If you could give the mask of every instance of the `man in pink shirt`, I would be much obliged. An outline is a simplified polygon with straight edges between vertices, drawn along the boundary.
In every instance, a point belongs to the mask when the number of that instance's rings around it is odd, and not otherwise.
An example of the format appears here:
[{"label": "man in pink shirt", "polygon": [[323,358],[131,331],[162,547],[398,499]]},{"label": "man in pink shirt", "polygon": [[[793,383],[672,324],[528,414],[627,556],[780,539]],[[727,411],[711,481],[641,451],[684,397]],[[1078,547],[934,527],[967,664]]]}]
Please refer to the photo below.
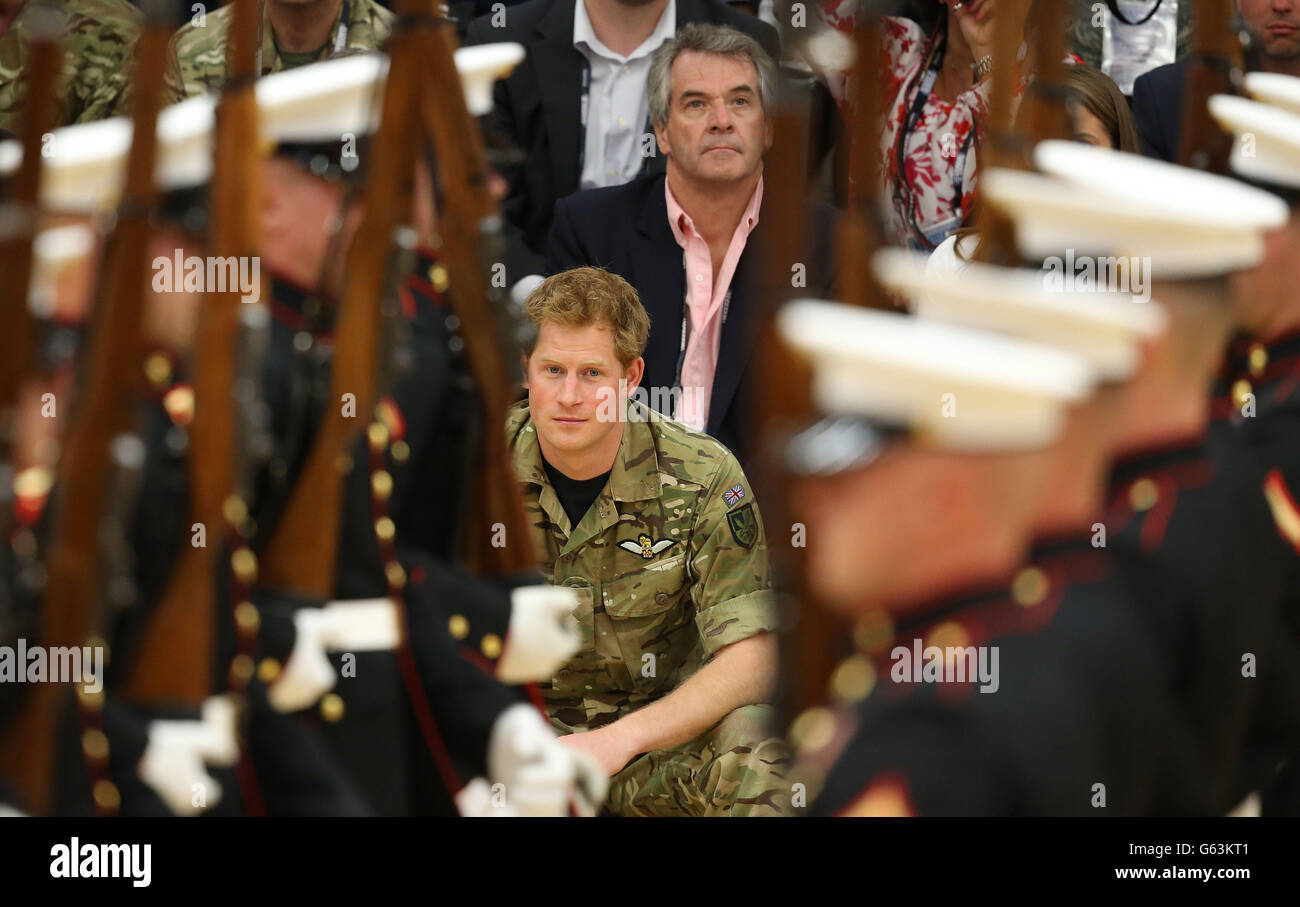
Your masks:
[{"label": "man in pink shirt", "polygon": [[[741,392],[752,359],[757,291],[750,274],[763,197],[763,155],[774,139],[767,111],[779,77],[775,65],[756,42],[731,28],[706,25],[684,26],[656,52],[647,80],[648,105],[659,151],[667,160],[666,175],[643,177],[621,186],[576,193],[557,204],[549,242],[547,269],[550,274],[584,265],[602,267],[632,282],[651,316],[651,331],[641,392],[645,404],[721,441],[742,459],[745,433]],[[814,215],[813,255],[808,263],[808,292],[830,291],[830,210]]]}]

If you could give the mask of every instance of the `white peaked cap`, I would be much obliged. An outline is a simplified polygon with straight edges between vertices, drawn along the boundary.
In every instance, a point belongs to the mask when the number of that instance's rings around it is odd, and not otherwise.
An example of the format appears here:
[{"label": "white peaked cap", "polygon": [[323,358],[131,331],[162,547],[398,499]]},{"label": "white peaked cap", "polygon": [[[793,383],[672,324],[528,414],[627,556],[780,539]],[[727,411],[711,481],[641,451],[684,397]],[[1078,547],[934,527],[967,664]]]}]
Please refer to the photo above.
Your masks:
[{"label": "white peaked cap", "polygon": [[1223,128],[1234,135],[1231,165],[1234,171],[1245,178],[1300,189],[1300,114],[1264,103],[1235,96],[1217,95],[1209,98],[1209,110]]},{"label": "white peaked cap", "polygon": [[1087,398],[1095,383],[1095,375],[1084,359],[1074,355],[1014,339],[894,313],[877,311],[817,300],[799,300],[784,306],[777,320],[782,338],[812,363],[814,398],[823,412],[837,416],[858,416],[883,425],[904,427],[935,445],[955,450],[996,451],[1039,449],[1053,443],[1062,431],[1066,405]]},{"label": "white peaked cap", "polygon": [[1253,72],[1245,74],[1243,86],[1247,94],[1262,102],[1300,114],[1300,77],[1276,73]]},{"label": "white peaked cap", "polygon": [[1271,194],[1230,179],[1124,153],[1072,142],[1048,141],[1035,147],[1035,162],[1046,174],[994,169],[983,174],[981,192],[1015,222],[1017,247],[1028,258],[1041,258],[1073,249],[1079,254],[1151,258],[1151,271],[1157,280],[1219,276],[1256,265],[1262,259],[1265,234],[1287,222],[1288,206]]},{"label": "white peaked cap", "polygon": [[[267,75],[255,83],[263,138],[272,141],[315,141],[327,136],[364,135],[375,130],[380,114],[389,58],[380,53],[349,56]],[[119,199],[133,129],[129,117],[115,118],[56,129],[41,171],[41,203],[47,210],[63,212],[94,211],[112,207]],[[159,115],[156,175],[159,189],[168,190],[203,184],[211,175],[216,94],[194,97],[164,109]],[[501,43],[460,49],[454,55],[471,113],[479,116],[490,111],[492,82],[508,73],[525,56],[521,44]],[[20,142],[11,141],[0,144],[0,176],[15,172],[23,156]]]},{"label": "white peaked cap", "polygon": [[1140,341],[1160,335],[1167,321],[1162,308],[1129,293],[1070,291],[1050,288],[1048,272],[1006,268],[966,262],[960,272],[932,269],[926,254],[886,248],[875,254],[871,265],[882,286],[907,298],[920,318],[993,331],[1073,353],[1087,360],[1102,380],[1119,381],[1131,377],[1140,363]]}]

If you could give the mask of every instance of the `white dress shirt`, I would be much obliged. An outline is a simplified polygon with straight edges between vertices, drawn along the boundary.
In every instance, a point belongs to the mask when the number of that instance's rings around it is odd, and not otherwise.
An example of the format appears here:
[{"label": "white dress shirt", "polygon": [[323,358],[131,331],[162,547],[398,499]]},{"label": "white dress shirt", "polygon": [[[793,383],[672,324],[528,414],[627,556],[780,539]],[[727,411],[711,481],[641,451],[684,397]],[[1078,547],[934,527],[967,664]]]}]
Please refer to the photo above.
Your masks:
[{"label": "white dress shirt", "polygon": [[588,60],[591,70],[583,164],[580,179],[580,189],[620,185],[636,177],[643,166],[643,137],[648,114],[646,86],[652,55],[661,44],[675,33],[675,0],[669,0],[652,34],[626,58],[610,50],[596,37],[583,0],[579,0],[575,5],[574,45]]}]

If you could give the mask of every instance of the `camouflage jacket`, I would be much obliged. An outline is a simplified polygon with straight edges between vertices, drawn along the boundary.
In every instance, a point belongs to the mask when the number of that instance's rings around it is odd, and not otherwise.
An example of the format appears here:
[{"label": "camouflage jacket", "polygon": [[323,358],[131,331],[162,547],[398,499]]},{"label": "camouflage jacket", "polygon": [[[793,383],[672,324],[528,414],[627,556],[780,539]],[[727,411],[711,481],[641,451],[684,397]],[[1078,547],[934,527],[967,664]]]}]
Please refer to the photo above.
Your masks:
[{"label": "camouflage jacket", "polygon": [[630,402],[621,445],[606,486],[576,528],[572,526],[544,469],[537,433],[526,401],[509,411],[507,434],[542,570],[549,582],[576,588],[581,602],[576,612],[585,646],[548,684],[541,684],[553,722],[563,732],[581,731],[604,725],[670,692],[723,647],[777,627],[762,522],[747,481],[735,458],[714,439],[656,415],[639,404]]},{"label": "camouflage jacket", "polygon": [[[78,0],[65,6],[66,26],[63,37],[64,63],[59,88],[60,106],[57,125],[68,125],[101,119],[121,113],[130,78],[131,60],[143,20],[139,12],[128,0]],[[0,128],[19,135],[25,102],[29,51],[25,35],[29,14],[35,3],[28,2],[0,38]]]},{"label": "camouflage jacket", "polygon": [[[232,8],[228,5],[205,15],[203,19],[196,18],[176,32],[171,41],[165,81],[165,101],[169,103],[220,89],[225,82],[227,38]],[[348,15],[344,48],[378,51],[391,32],[396,15],[373,0],[343,0],[339,16],[346,8]],[[277,45],[269,19],[269,13],[263,12],[261,58],[263,75],[290,68]],[[340,28],[338,21],[314,62],[328,59],[333,55]]]}]

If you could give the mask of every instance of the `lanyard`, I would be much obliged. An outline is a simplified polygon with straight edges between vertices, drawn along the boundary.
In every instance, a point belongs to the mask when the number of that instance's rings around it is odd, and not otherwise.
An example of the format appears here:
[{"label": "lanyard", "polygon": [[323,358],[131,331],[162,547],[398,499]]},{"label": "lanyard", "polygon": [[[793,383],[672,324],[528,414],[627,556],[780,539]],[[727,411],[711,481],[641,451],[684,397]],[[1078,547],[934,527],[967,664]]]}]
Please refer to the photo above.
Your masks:
[{"label": "lanyard", "polygon": [[[687,301],[690,291],[689,283],[683,297],[679,352],[675,368],[673,386],[674,390],[680,390],[688,341],[689,325],[689,309]],[[732,287],[729,286],[722,303],[721,324],[725,326],[732,295]],[[686,254],[683,249],[683,274],[686,270]],[[678,414],[673,412],[672,417],[676,418]],[[673,397],[675,407],[677,397]],[[735,274],[732,276],[734,285]]]},{"label": "lanyard", "polygon": [[[920,121],[941,71],[945,54],[946,32],[941,39],[932,41],[928,62],[924,69],[920,84],[898,136],[895,149],[898,180],[895,186],[895,204],[901,201],[914,235],[921,237],[921,232],[915,222],[915,200],[911,185],[906,176],[905,156],[908,139]],[[963,141],[954,164],[954,189],[953,206],[957,217],[961,218],[964,202],[964,171],[968,155],[974,139],[976,130],[972,122],[972,127]]]},{"label": "lanyard", "polygon": [[[590,60],[580,50],[581,62],[580,99],[580,129],[578,147],[579,151],[578,162],[578,174],[580,183],[585,162],[586,141],[589,118],[590,96],[592,77]],[[645,156],[638,175],[645,175],[648,171],[650,156]],[[649,134],[654,132],[647,113],[643,134]]]}]

